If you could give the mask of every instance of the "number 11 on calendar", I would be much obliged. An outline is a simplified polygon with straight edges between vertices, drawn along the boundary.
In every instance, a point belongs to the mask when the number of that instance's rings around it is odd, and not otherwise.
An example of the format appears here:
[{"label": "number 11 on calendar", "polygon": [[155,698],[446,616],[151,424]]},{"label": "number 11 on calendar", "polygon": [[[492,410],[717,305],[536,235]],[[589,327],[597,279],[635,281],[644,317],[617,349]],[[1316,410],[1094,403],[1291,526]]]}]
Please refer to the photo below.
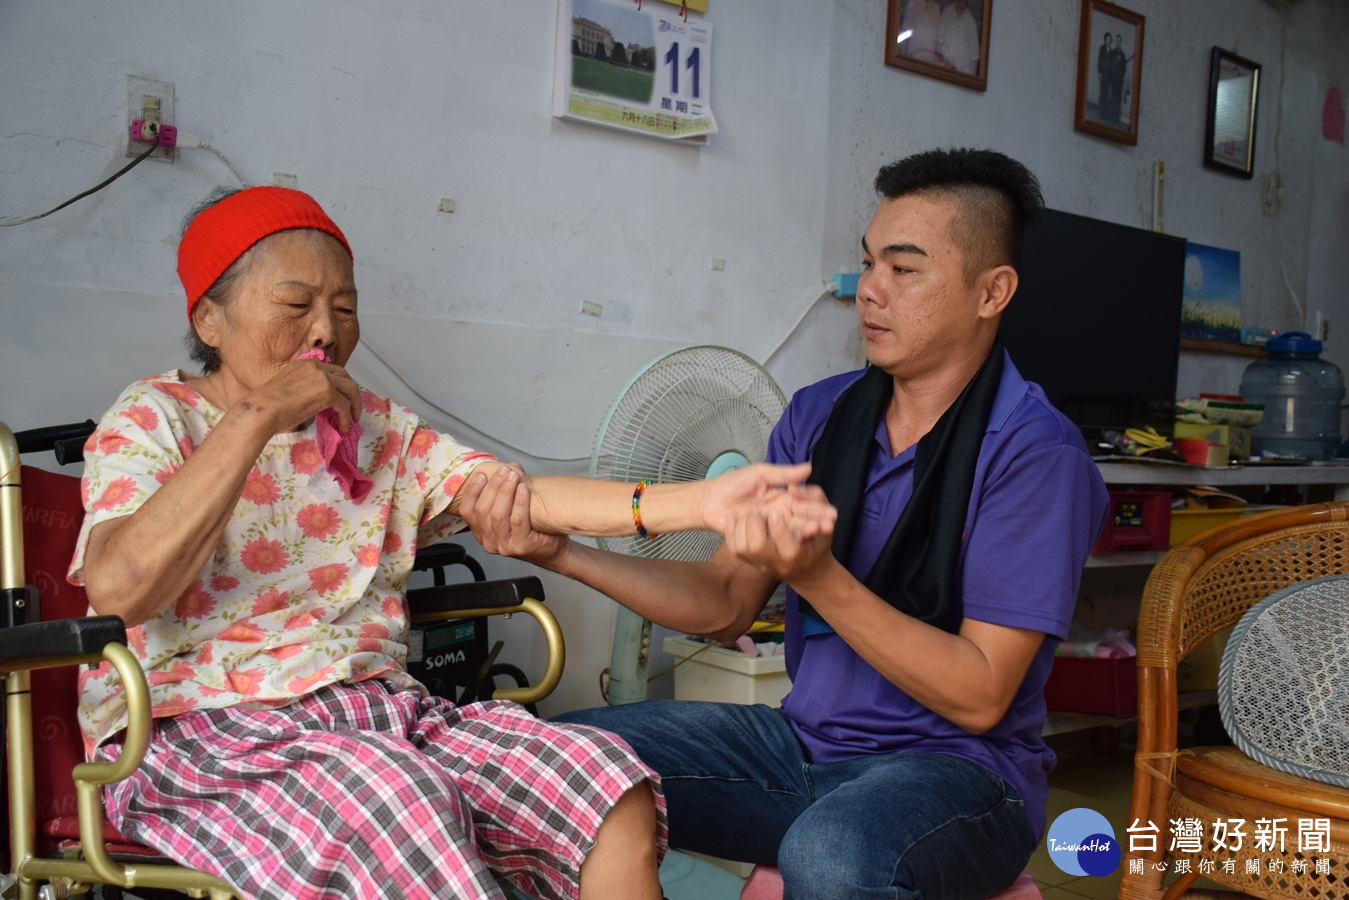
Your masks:
[{"label": "number 11 on calendar", "polygon": [[710,90],[711,26],[704,22],[682,22],[678,16],[667,17],[661,16],[658,27],[658,58],[661,64],[657,77],[658,108],[663,113],[694,120],[705,120],[705,126],[698,129],[700,133],[712,133],[717,129],[707,100]]}]

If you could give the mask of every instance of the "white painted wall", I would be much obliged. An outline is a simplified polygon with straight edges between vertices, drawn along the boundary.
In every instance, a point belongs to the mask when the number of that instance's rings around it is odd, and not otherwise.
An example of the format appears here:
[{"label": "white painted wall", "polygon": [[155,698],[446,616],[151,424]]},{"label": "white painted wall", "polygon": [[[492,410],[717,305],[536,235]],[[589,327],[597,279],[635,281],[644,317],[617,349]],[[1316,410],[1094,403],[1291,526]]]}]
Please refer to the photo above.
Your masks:
[{"label": "white painted wall", "polygon": [[[882,65],[884,5],[876,0],[713,0],[716,64],[714,107],[723,130],[702,150],[551,119],[554,0],[404,0],[381,3],[148,0],[133,5],[71,0],[0,4],[0,218],[40,212],[120,168],[127,75],[173,82],[178,128],[211,141],[255,184],[292,172],[344,228],[355,250],[365,335],[426,396],[494,437],[464,429],[415,398],[365,349],[351,363],[363,383],[403,399],[439,426],[542,472],[583,471],[603,410],[644,361],[683,343],[723,343],[762,360],[836,272],[856,269],[858,239],[875,202],[869,185],[878,165],[928,146],[989,145],[1019,157],[1041,176],[1050,206],[1142,227],[1150,224],[1153,160],[1166,160],[1166,230],[1242,253],[1246,318],[1290,329],[1321,308],[1334,324],[1326,355],[1348,369],[1349,171],[1345,147],[1319,139],[1320,103],[1332,83],[1349,93],[1344,50],[1349,12],[1338,0],[1306,0],[1283,11],[1262,0],[1134,0],[1126,5],[1146,16],[1139,144],[1129,148],[1072,131],[1078,0],[1000,0],[993,16],[989,90],[979,93]],[[0,374],[7,386],[0,417],[16,429],[98,415],[127,381],[180,363],[183,301],[174,273],[177,226],[187,208],[231,175],[213,155],[186,150],[175,164],[146,163],[104,191],[31,225],[0,229]],[[1264,64],[1255,181],[1245,182],[1199,166],[1209,47],[1218,44]],[[549,600],[564,621],[572,651],[566,679],[545,712],[598,702],[597,675],[608,659],[612,604],[584,588],[546,576]],[[861,361],[850,306],[822,298],[767,367],[787,391]],[[1213,389],[1225,366],[1186,357],[1180,389]],[[1271,218],[1260,210],[1260,180],[1277,165],[1287,183],[1283,208]],[[510,623],[506,657],[532,668],[529,627]],[[604,304],[601,319],[580,315],[582,299]],[[521,564],[488,560],[491,572],[519,573]],[[435,211],[441,196],[457,201],[453,215]],[[710,271],[709,257],[725,258],[725,272]]]}]

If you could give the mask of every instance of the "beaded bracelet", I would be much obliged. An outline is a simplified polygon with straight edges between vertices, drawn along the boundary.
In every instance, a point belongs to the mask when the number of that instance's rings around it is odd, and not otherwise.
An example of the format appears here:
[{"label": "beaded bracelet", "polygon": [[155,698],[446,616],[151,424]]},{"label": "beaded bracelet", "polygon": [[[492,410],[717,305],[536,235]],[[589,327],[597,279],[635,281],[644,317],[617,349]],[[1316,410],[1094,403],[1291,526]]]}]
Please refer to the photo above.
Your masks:
[{"label": "beaded bracelet", "polygon": [[640,512],[640,500],[643,493],[650,482],[646,479],[642,479],[637,483],[633,493],[632,502],[632,514],[638,537],[652,540],[657,536],[649,533],[642,524]]}]

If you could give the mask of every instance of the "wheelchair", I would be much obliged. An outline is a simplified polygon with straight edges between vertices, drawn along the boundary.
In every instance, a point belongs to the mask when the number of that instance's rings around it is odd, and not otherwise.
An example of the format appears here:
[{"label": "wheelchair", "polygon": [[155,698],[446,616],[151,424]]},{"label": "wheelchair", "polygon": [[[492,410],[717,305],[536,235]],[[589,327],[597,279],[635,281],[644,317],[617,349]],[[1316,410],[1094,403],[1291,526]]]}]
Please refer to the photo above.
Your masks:
[{"label": "wheelchair", "polygon": [[[151,724],[148,682],[128,646],[124,623],[116,616],[87,616],[88,604],[82,590],[64,581],[83,517],[78,478],[21,465],[21,453],[54,451],[58,463],[81,462],[83,443],[96,424],[90,422],[14,433],[0,421],[0,675],[4,676],[9,855],[0,871],[0,900],[52,900],[99,891],[110,900],[133,888],[144,897],[169,891],[214,900],[240,896],[230,885],[211,875],[176,864],[120,835],[103,817],[101,787],[129,776],[138,766],[149,743]],[[538,684],[491,691],[493,654],[485,654],[462,686],[465,700],[487,695],[529,706],[548,695],[560,681],[566,650],[558,621],[544,605],[541,581],[532,576],[490,581],[458,544],[419,548],[417,568],[433,572],[434,585],[407,591],[414,635],[450,623],[481,621],[490,616],[524,613],[534,618],[544,632],[549,658]],[[122,754],[115,763],[85,762],[76,713],[78,665],[96,666],[106,660],[117,670],[125,686],[130,719]],[[474,581],[445,584],[444,568],[464,564]],[[26,485],[34,499],[25,507],[22,495]],[[453,677],[440,687],[454,691]]]}]

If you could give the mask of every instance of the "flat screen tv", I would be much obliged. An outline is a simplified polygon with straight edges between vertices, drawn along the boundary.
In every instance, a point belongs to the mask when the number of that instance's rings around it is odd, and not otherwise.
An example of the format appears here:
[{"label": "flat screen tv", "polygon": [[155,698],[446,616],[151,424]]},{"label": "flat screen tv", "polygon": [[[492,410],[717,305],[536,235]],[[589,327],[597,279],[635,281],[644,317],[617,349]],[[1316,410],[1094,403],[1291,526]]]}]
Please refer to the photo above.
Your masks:
[{"label": "flat screen tv", "polygon": [[1051,402],[1081,428],[1089,443],[1098,440],[1105,429],[1152,426],[1165,435],[1171,435],[1176,390],[1186,241],[1182,238],[1054,210],[1046,210],[1041,225],[1026,234],[1018,289],[1003,317],[1000,333],[1014,363],[1026,378],[1043,386]]}]

